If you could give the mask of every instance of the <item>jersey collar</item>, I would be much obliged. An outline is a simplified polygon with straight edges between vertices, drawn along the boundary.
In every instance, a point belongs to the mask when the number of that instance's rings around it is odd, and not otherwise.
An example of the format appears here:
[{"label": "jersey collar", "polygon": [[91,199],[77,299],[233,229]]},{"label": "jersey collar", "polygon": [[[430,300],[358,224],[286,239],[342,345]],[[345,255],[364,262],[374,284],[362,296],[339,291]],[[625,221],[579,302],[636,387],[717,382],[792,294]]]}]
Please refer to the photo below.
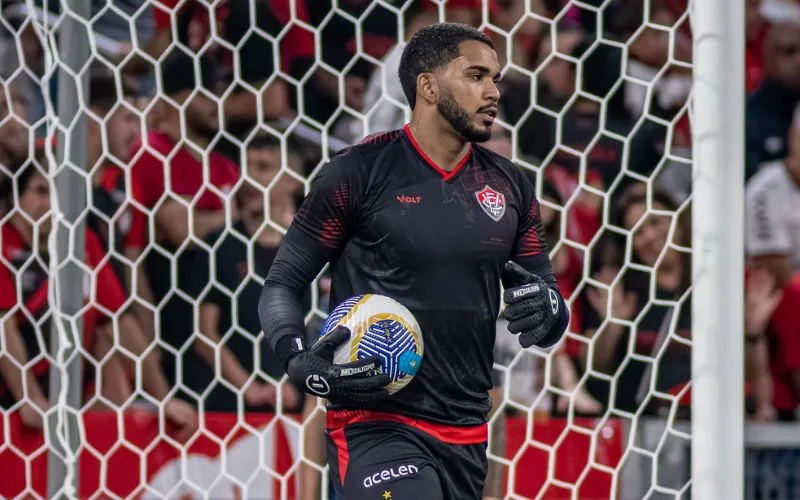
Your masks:
[{"label": "jersey collar", "polygon": [[429,166],[435,171],[442,176],[444,181],[448,181],[454,178],[463,169],[470,159],[472,151],[472,145],[470,144],[468,151],[452,171],[447,171],[438,166],[421,148],[413,136],[409,128],[409,124],[406,124],[403,129],[412,145],[416,151]]}]

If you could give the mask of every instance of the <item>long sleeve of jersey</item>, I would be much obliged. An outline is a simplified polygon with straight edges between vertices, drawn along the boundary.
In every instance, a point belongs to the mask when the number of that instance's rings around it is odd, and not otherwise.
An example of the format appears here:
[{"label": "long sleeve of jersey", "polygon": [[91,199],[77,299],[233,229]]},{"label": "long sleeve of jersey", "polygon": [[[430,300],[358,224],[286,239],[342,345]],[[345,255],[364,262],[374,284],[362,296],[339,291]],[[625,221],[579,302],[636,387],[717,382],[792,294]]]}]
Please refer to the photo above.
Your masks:
[{"label": "long sleeve of jersey", "polygon": [[348,236],[354,211],[355,172],[358,168],[357,155],[341,154],[326,165],[312,183],[310,191],[303,202],[285,236],[265,281],[258,305],[259,316],[262,328],[272,347],[284,363],[293,353],[305,348],[306,329],[302,310],[302,299],[309,286],[327,262],[335,260]]},{"label": "long sleeve of jersey", "polygon": [[[544,237],[543,226],[540,213],[540,204],[535,195],[533,185],[525,178],[520,184],[523,199],[529,208],[526,214],[520,218],[514,251],[513,260],[528,271],[540,277],[558,292],[559,303],[558,308],[559,320],[549,333],[536,347],[547,348],[558,342],[564,334],[569,323],[569,310],[559,289],[549,256],[548,247]],[[511,283],[503,283],[508,287]]]}]

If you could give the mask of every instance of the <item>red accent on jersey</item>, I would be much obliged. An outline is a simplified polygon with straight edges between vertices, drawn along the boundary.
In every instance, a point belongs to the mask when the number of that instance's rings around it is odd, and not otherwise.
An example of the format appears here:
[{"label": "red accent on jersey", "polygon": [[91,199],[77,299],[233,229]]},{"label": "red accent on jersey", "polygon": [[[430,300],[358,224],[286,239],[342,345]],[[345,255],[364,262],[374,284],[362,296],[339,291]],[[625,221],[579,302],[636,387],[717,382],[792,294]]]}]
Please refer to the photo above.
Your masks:
[{"label": "red accent on jersey", "polygon": [[337,448],[337,455],[338,459],[339,473],[341,484],[344,484],[347,466],[348,466],[349,456],[349,452],[346,438],[344,432],[344,427],[331,430],[329,433],[331,439]]},{"label": "red accent on jersey", "polygon": [[419,430],[445,443],[464,445],[485,443],[488,439],[488,424],[473,426],[456,426],[440,424],[393,413],[365,410],[328,410],[326,420],[326,428],[330,430],[342,430],[348,425],[364,422],[373,422],[384,421],[400,423]]},{"label": "red accent on jersey", "polygon": [[534,199],[530,206],[527,214],[525,218],[526,224],[530,224],[527,230],[520,236],[518,255],[520,257],[526,257],[538,255],[545,250],[545,243],[540,235],[542,230],[540,222],[539,205],[539,201]]},{"label": "red accent on jersey", "polygon": [[327,248],[337,248],[344,233],[344,226],[343,222],[337,219],[328,219],[323,224],[321,239],[321,241]]},{"label": "red accent on jersey", "polygon": [[380,132],[366,136],[358,144],[375,144],[384,141],[389,141],[393,140],[399,136],[402,130],[394,130],[388,131]]},{"label": "red accent on jersey", "polygon": [[461,171],[470,158],[472,151],[472,145],[470,144],[467,152],[452,171],[447,171],[441,168],[429,157],[425,153],[418,144],[410,131],[409,124],[406,124],[403,129],[404,130],[412,145],[417,152],[425,161],[431,167],[443,177],[443,180],[448,181],[456,176],[456,174]]},{"label": "red accent on jersey", "polygon": [[349,201],[350,195],[349,191],[349,187],[345,184],[340,184],[337,190],[335,191],[333,199],[334,201],[334,206],[338,209],[343,209],[347,208]]}]

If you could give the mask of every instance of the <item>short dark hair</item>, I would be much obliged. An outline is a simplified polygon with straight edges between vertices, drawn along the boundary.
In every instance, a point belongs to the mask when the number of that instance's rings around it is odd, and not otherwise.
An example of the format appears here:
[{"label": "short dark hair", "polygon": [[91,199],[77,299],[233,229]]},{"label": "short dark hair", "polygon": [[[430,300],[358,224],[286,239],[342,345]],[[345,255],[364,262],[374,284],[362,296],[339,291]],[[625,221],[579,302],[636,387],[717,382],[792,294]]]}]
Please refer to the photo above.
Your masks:
[{"label": "short dark hair", "polygon": [[17,187],[17,192],[20,197],[24,194],[35,175],[47,176],[46,172],[48,167],[48,163],[43,151],[36,151],[35,161],[30,161],[18,168],[12,177],[8,177],[4,176],[0,181],[0,207],[4,205],[6,210],[10,210],[15,205],[14,188],[15,183]]},{"label": "short dark hair", "polygon": [[[90,106],[96,108],[105,113],[111,110],[117,102],[121,100],[118,95],[116,81],[114,75],[106,74],[97,74],[91,76],[90,83],[89,102]],[[121,99],[135,97],[135,91],[121,79],[120,86],[122,93]]]},{"label": "short dark hair", "polygon": [[402,54],[398,73],[402,88],[410,107],[414,109],[416,102],[416,79],[422,73],[433,72],[445,66],[460,55],[459,45],[466,41],[479,41],[494,49],[492,42],[488,36],[472,26],[455,23],[439,23],[422,28],[409,40]]},{"label": "short dark hair", "polygon": [[198,57],[198,61],[200,72],[198,81],[195,74],[195,62],[194,57],[183,51],[180,47],[176,46],[171,50],[170,54],[163,58],[160,64],[162,89],[165,94],[172,95],[186,90],[191,91],[201,86],[212,93],[215,89],[216,75],[216,65],[209,55],[202,55]]},{"label": "short dark hair", "polygon": [[248,150],[253,149],[280,148],[281,144],[280,139],[268,132],[264,131],[265,132],[259,132],[248,142],[247,147]]}]

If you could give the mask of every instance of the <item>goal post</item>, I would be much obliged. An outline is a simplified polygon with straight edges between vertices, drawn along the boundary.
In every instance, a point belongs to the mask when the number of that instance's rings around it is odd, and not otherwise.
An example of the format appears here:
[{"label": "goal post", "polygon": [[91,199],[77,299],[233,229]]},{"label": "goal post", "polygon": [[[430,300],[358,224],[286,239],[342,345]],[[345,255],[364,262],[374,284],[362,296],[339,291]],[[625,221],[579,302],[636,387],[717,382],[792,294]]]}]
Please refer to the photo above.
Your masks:
[{"label": "goal post", "polygon": [[744,53],[745,41],[744,2],[721,0],[695,0],[692,5],[694,38],[693,141],[693,174],[692,261],[693,273],[692,448],[692,494],[694,498],[715,499],[738,499],[744,496],[744,338],[743,332],[744,274],[744,197],[745,115]]},{"label": "goal post", "polygon": [[48,461],[48,498],[73,498],[79,493],[79,454],[83,435],[81,417],[83,372],[82,368],[83,320],[80,312],[84,305],[84,264],[87,197],[85,166],[87,162],[86,147],[87,128],[84,107],[88,101],[90,46],[90,31],[86,23],[90,16],[89,3],[81,0],[63,0],[61,7],[64,13],[57,29],[44,29],[45,37],[58,48],[53,53],[51,78],[56,77],[58,84],[55,99],[51,99],[50,92],[44,91],[48,111],[54,107],[58,117],[50,126],[52,140],[46,144],[46,154],[57,161],[50,164],[53,232],[50,242],[50,268],[53,315],[51,322],[51,355],[54,362],[50,372],[50,403],[52,412],[47,420],[49,446]]}]

